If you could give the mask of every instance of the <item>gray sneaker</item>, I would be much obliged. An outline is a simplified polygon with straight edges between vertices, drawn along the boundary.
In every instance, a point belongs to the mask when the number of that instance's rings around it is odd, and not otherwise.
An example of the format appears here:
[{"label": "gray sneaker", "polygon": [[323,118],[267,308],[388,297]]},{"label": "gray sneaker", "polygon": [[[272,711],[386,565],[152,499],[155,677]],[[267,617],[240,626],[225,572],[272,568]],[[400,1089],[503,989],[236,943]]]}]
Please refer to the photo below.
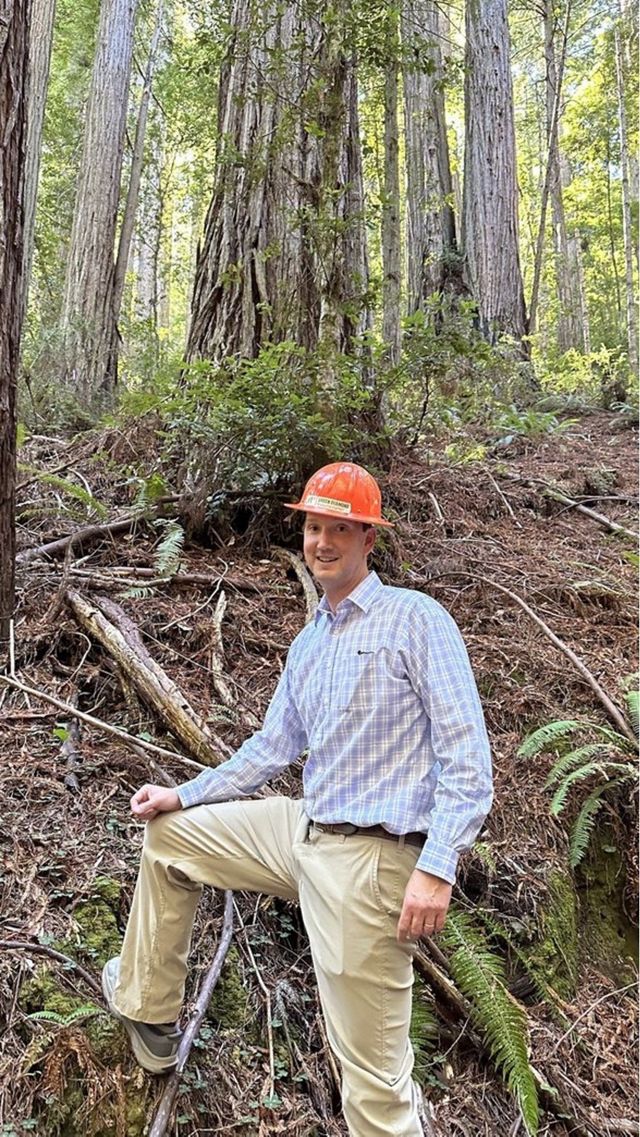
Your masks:
[{"label": "gray sneaker", "polygon": [[121,1014],[112,1003],[113,993],[117,984],[119,971],[119,957],[115,957],[105,964],[102,974],[102,989],[110,1013],[121,1022],[129,1038],[134,1055],[140,1066],[150,1073],[159,1074],[170,1072],[177,1065],[177,1053],[182,1033],[177,1027],[169,1025],[158,1026],[132,1020]]}]

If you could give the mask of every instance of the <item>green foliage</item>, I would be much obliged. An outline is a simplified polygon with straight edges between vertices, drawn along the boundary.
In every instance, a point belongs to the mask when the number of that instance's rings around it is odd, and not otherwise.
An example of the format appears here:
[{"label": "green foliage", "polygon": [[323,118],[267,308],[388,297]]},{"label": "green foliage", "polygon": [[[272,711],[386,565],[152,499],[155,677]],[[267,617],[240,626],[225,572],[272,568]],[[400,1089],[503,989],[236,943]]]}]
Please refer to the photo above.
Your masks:
[{"label": "green foliage", "polygon": [[155,522],[156,526],[165,530],[165,535],[154,550],[154,567],[159,576],[170,577],[179,571],[185,536],[182,526],[174,520],[161,519]]},{"label": "green foliage", "polygon": [[92,1004],[85,1004],[76,1007],[66,1015],[64,1015],[52,1010],[42,1010],[34,1012],[27,1016],[31,1020],[35,1020],[42,1021],[66,1028],[79,1022],[106,1013],[104,1010]]},{"label": "green foliage", "polygon": [[443,941],[451,952],[450,965],[455,982],[472,1004],[474,1020],[484,1034],[492,1057],[503,1076],[506,1084],[517,1100],[528,1132],[536,1135],[539,1125],[539,1110],[536,1085],[528,1058],[527,1018],[523,1010],[508,992],[503,963],[490,948],[482,932],[469,915],[456,909],[450,912],[443,935]]},{"label": "green foliage", "polygon": [[[618,788],[634,786],[638,782],[637,749],[629,738],[611,728],[582,720],[564,720],[546,724],[527,737],[518,750],[518,757],[529,758],[548,751],[556,752],[556,759],[545,782],[545,788],[554,789],[550,807],[551,815],[558,817],[563,813],[577,784],[598,776],[601,782],[593,788],[582,803],[578,815],[571,828],[569,856],[571,866],[575,867],[583,860],[600,810],[606,798],[611,798]],[[638,732],[638,691],[634,689],[625,694],[628,717],[637,738]],[[570,746],[573,739],[578,739],[578,746]],[[594,740],[584,742],[584,737]]]},{"label": "green foliage", "polygon": [[[362,362],[352,357],[328,358],[319,352],[309,352],[289,342],[264,347],[253,361],[230,357],[219,367],[203,362],[180,366],[180,376],[176,375],[176,364],[157,376],[152,385],[125,393],[122,403],[123,415],[153,415],[166,459],[172,470],[188,461],[191,477],[206,478],[211,488],[210,502],[215,509],[220,503],[219,495],[232,490],[266,490],[299,484],[313,468],[329,460],[358,453],[358,448],[372,445],[366,417],[374,405],[374,392],[362,383]],[[334,384],[327,390],[327,368],[332,369]]]},{"label": "green foliage", "polygon": [[90,514],[94,514],[103,519],[108,516],[108,509],[104,504],[94,497],[90,490],[66,478],[40,471],[36,467],[25,466],[21,467],[39,482],[63,493],[86,506]]}]

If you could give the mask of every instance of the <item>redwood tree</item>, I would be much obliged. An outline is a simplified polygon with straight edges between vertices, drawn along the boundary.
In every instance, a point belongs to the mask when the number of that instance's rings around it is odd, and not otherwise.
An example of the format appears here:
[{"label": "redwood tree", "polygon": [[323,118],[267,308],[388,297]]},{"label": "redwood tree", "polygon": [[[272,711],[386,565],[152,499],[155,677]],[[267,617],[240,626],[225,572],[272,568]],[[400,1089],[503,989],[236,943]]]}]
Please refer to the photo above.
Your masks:
[{"label": "redwood tree", "polygon": [[98,407],[109,399],[116,383],[117,339],[114,304],[114,246],[132,56],[136,0],[102,0],[99,25],[71,238],[67,262],[63,315],[65,379],[85,406]]},{"label": "redwood tree", "polygon": [[518,243],[518,195],[510,47],[506,0],[467,0],[466,12],[465,99],[465,141],[463,213],[463,239],[466,277],[477,307],[480,329],[492,343],[502,333],[508,334],[521,344],[527,328]]},{"label": "redwood tree", "polygon": [[452,186],[443,89],[443,67],[437,6],[434,0],[404,0],[402,11],[403,70],[407,191],[407,305],[409,315],[422,307],[424,300],[443,289],[450,274],[456,248],[455,224],[452,203]]},{"label": "redwood tree", "polygon": [[29,0],[0,0],[0,196],[0,659],[5,657],[14,604],[16,414],[15,407],[22,311],[24,155],[25,148],[29,9]]},{"label": "redwood tree", "polygon": [[263,343],[290,340],[311,349],[320,345],[329,350],[350,351],[354,336],[366,328],[368,275],[355,64],[348,45],[346,4],[321,3],[313,11],[301,0],[281,5],[255,0],[236,0],[232,18],[233,33],[221,75],[219,99],[219,142],[214,190],[196,270],[187,356],[217,360],[232,353],[254,358]]}]

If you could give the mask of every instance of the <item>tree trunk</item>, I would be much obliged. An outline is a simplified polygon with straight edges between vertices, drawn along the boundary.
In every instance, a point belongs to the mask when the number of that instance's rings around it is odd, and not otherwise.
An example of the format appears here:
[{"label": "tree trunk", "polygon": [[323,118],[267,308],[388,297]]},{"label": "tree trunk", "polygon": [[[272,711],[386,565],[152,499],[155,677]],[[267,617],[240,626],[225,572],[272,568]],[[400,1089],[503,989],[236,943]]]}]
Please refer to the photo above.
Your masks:
[{"label": "tree trunk", "polygon": [[553,4],[553,0],[545,0],[543,13],[546,75],[546,118],[550,176],[549,190],[551,201],[556,283],[559,308],[557,330],[558,348],[562,352],[572,349],[583,350],[584,340],[580,317],[580,300],[578,288],[578,267],[576,255],[576,240],[570,241],[567,231],[564,207],[563,190],[570,181],[569,165],[560,152],[560,110],[556,130],[552,131],[553,111],[558,90],[558,69],[556,63],[556,23]]},{"label": "tree trunk", "polygon": [[0,137],[0,661],[5,661],[14,606],[16,417],[16,379],[19,359],[23,290],[23,220],[28,52],[29,0],[0,0],[0,122],[2,126]]},{"label": "tree trunk", "polygon": [[440,48],[438,10],[433,0],[404,0],[402,15],[403,69],[407,195],[407,305],[409,315],[422,307],[425,300],[444,289],[448,279],[453,275],[456,247],[454,212],[452,206],[453,192],[444,104],[442,55]]},{"label": "tree trunk", "polygon": [[633,245],[629,175],[629,155],[627,135],[623,63],[619,24],[617,20],[614,24],[614,39],[616,66],[616,76],[621,163],[623,211],[623,237],[625,258],[626,314],[629,368],[636,375],[638,368],[638,328],[634,290]]},{"label": "tree trunk", "polygon": [[[355,64],[348,56],[342,6],[321,5],[312,18],[300,0],[277,7],[251,0],[236,0],[232,18],[233,34],[220,82],[218,171],[196,270],[187,357],[218,360],[231,353],[254,358],[263,343],[290,340],[311,349],[321,344],[328,350],[351,351],[354,337],[367,327],[366,295],[368,280]],[[259,10],[261,33],[256,33]]]},{"label": "tree trunk", "polygon": [[484,336],[493,343],[503,332],[514,338],[526,354],[522,341],[527,329],[518,243],[518,197],[509,35],[505,0],[467,0],[466,16],[465,129],[465,171],[463,217],[465,268],[469,286],[476,303],[480,328]]},{"label": "tree trunk", "polygon": [[26,313],[33,257],[36,204],[41,154],[43,123],[49,77],[56,0],[32,0],[32,6],[29,36],[29,78],[28,97],[23,237],[24,241],[22,301],[22,318]]},{"label": "tree trunk", "polygon": [[155,24],[143,84],[138,114],[128,190],[119,239],[115,270],[113,311],[116,324],[119,317],[138,203],[143,164],[148,113],[159,41],[162,29],[163,11],[163,0],[158,0]]},{"label": "tree trunk", "polygon": [[396,367],[400,360],[401,342],[400,318],[401,265],[400,242],[400,211],[398,111],[399,48],[397,11],[392,10],[387,17],[387,37],[386,50],[388,57],[385,68],[384,99],[384,176],[382,216],[383,306],[382,336],[386,347],[387,363]]},{"label": "tree trunk", "polygon": [[117,378],[117,337],[114,306],[114,247],[132,55],[136,0],[102,0],[79,179],[66,274],[63,316],[65,378],[84,406],[98,408],[111,400]]}]

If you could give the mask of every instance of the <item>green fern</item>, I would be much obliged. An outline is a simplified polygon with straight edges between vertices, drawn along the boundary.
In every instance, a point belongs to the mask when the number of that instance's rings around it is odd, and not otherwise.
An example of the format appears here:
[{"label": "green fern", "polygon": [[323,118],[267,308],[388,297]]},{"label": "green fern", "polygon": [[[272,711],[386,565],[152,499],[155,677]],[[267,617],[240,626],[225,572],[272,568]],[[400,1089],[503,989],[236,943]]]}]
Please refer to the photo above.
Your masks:
[{"label": "green fern", "polygon": [[607,781],[593,790],[582,806],[579,814],[573,826],[570,840],[569,857],[571,867],[575,868],[581,861],[585,855],[594,826],[600,809],[604,803],[602,799],[605,793],[609,793],[615,785],[619,785],[626,781],[628,777],[621,777]]},{"label": "green fern", "polygon": [[551,788],[576,767],[583,764],[595,755],[603,756],[609,752],[611,748],[598,742],[583,745],[565,754],[555,762],[545,782],[545,788]]},{"label": "green fern", "polygon": [[563,720],[546,724],[535,731],[524,740],[517,752],[518,757],[527,758],[533,757],[548,750],[554,749],[557,742],[574,733],[578,729],[586,725],[578,720]]},{"label": "green fern", "polygon": [[[588,794],[571,829],[569,853],[570,864],[575,868],[585,855],[604,796],[623,784],[639,780],[637,763],[627,760],[637,753],[632,740],[608,726],[579,720],[563,720],[546,724],[527,737],[518,750],[518,757],[530,758],[546,750],[558,752],[572,736],[588,733],[593,738],[559,755],[546,778],[545,789],[556,787],[550,805],[550,813],[557,818],[566,807],[569,795],[577,784],[598,773],[605,780]],[[629,722],[638,736],[639,700],[636,676],[629,676],[622,685],[624,689],[633,684],[633,689],[625,691],[625,700]]]},{"label": "green fern", "polygon": [[166,530],[165,534],[154,551],[154,567],[160,577],[171,577],[180,569],[180,559],[183,549],[185,534],[181,525],[174,520],[165,521],[164,519],[155,523]]},{"label": "green fern", "polygon": [[84,1004],[75,1008],[68,1015],[62,1015],[56,1012],[48,1010],[35,1011],[27,1016],[30,1020],[39,1020],[54,1024],[61,1027],[68,1027],[78,1022],[105,1013],[100,1008],[93,1004]]},{"label": "green fern", "polygon": [[121,598],[146,599],[153,597],[155,594],[155,589],[148,586],[140,585],[142,586],[132,586],[120,594]]},{"label": "green fern", "polygon": [[450,965],[455,982],[472,1004],[474,1019],[484,1034],[492,1057],[503,1076],[506,1084],[517,1099],[528,1133],[535,1136],[539,1126],[539,1107],[535,1079],[528,1060],[528,1038],[526,1013],[506,989],[503,963],[490,949],[481,931],[468,915],[456,910],[450,911],[442,940],[451,950]]},{"label": "green fern", "polygon": [[68,479],[62,477],[37,470],[33,467],[26,466],[23,468],[34,475],[38,481],[74,498],[100,517],[105,518],[108,514],[108,508],[84,487]]},{"label": "green fern", "polygon": [[562,1014],[557,1005],[557,996],[536,967],[532,964],[526,953],[522,950],[512,934],[507,930],[502,922],[482,907],[478,907],[477,916],[486,929],[493,938],[501,940],[508,945],[510,951],[518,960],[531,982],[539,1001],[547,1003],[554,1016],[559,1018],[565,1028],[569,1025],[569,1020]]},{"label": "green fern", "polygon": [[634,731],[637,738],[640,734],[640,692],[636,689],[631,691],[627,692],[625,699],[628,716]]},{"label": "green fern", "polygon": [[550,811],[553,816],[558,817],[566,806],[566,799],[571,788],[574,783],[585,779],[597,772],[606,774],[605,766],[601,763],[597,762],[587,762],[578,768],[571,771],[563,780],[557,789],[553,796],[550,807]]}]

